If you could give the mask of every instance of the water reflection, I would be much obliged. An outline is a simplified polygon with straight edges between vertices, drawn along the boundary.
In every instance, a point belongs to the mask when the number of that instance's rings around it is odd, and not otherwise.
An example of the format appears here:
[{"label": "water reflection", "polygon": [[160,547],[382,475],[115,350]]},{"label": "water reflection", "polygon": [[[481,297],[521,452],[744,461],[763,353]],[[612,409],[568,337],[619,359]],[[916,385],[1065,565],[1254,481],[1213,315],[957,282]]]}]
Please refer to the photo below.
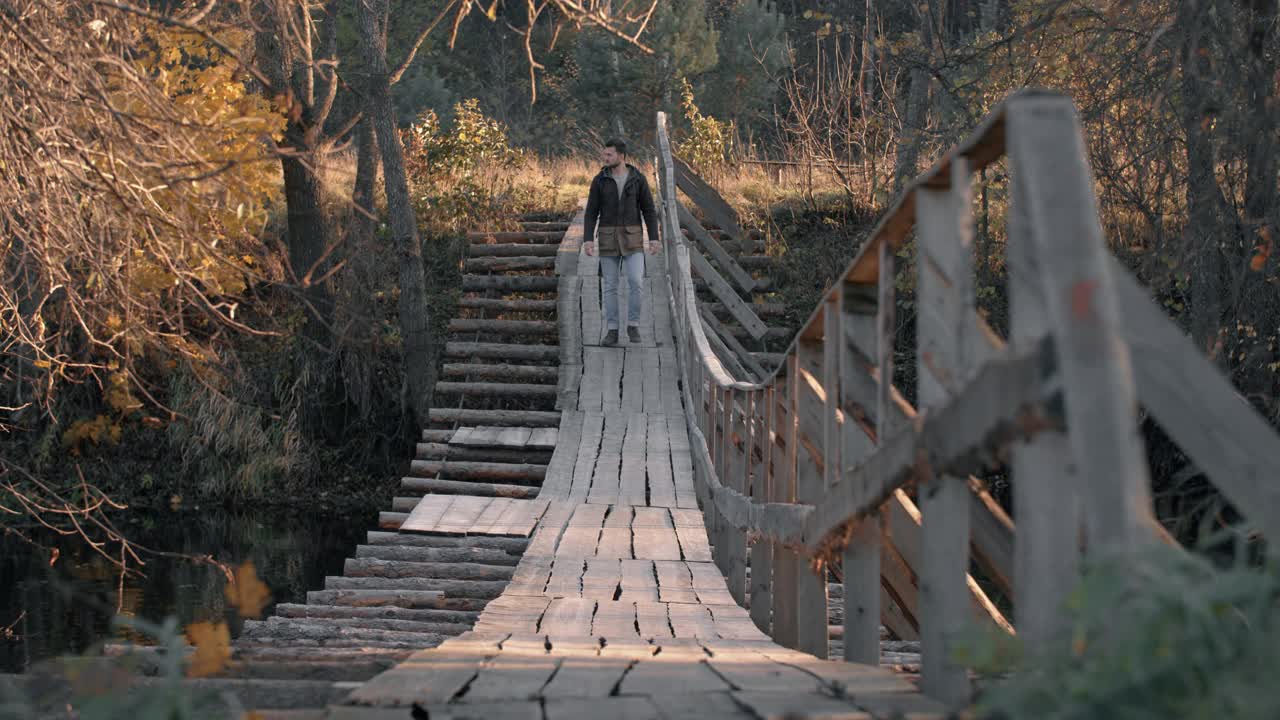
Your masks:
[{"label": "water reflection", "polygon": [[[113,637],[126,638],[128,630],[112,630],[109,624],[113,611],[157,621],[174,613],[182,624],[205,620],[226,620],[237,635],[241,624],[234,609],[229,609],[223,591],[226,579],[219,568],[170,557],[149,558],[142,577],[126,577],[122,584],[112,564],[74,538],[40,538],[45,545],[58,548],[59,560],[50,567],[47,555],[0,531],[0,673],[21,672],[35,662],[60,654],[82,652],[94,643]],[[326,575],[341,575],[344,561],[376,523],[376,512],[354,514],[285,514],[270,511],[234,512],[219,508],[173,512],[129,511],[129,517],[116,516],[117,523],[134,541],[156,550],[193,555],[207,555],[233,566],[252,559],[259,576],[271,590],[273,602],[305,602],[305,591],[320,588]],[[12,624],[12,637],[5,636],[2,629]]]}]

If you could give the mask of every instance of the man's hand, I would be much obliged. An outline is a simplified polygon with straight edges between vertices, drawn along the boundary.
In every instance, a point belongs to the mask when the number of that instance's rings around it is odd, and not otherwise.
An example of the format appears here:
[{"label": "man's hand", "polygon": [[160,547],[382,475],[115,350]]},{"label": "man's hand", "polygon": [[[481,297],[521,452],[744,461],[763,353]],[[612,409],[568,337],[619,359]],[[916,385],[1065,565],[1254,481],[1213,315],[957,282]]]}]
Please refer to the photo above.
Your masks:
[{"label": "man's hand", "polygon": [[648,248],[649,254],[654,255],[658,254],[660,252],[661,246],[660,242],[656,241],[649,241],[648,244]]},{"label": "man's hand", "polygon": [[583,246],[587,255],[590,256],[595,256],[595,241],[586,241]]}]

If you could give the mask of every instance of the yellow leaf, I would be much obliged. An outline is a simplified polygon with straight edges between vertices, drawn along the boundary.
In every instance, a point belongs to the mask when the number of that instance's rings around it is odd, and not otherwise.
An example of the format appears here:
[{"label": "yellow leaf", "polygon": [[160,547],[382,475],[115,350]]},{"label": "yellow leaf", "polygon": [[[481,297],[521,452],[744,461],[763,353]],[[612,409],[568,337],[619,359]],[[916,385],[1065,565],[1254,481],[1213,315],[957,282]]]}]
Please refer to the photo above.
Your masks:
[{"label": "yellow leaf", "polygon": [[51,367],[50,361],[46,360],[37,360],[32,363],[35,367],[43,369],[47,369]]},{"label": "yellow leaf", "polygon": [[229,603],[237,608],[241,616],[247,618],[256,618],[260,616],[264,607],[271,601],[271,594],[269,588],[258,578],[252,561],[247,561],[236,570],[234,579],[225,588],[225,594]]},{"label": "yellow leaf", "polygon": [[229,631],[225,623],[216,623],[200,622],[187,626],[186,633],[188,640],[195,648],[186,674],[190,677],[202,677],[215,674],[223,669],[230,660],[231,655]]}]

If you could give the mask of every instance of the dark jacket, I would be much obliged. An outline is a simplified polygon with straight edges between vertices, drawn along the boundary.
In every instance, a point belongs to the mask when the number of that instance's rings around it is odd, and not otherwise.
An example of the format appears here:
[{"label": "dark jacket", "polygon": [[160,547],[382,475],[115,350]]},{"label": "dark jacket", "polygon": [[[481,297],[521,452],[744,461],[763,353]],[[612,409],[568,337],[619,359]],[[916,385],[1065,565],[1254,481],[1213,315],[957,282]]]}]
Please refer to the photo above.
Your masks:
[{"label": "dark jacket", "polygon": [[660,240],[660,233],[655,206],[647,181],[641,172],[628,163],[629,172],[620,200],[615,180],[606,166],[594,179],[590,187],[584,218],[584,240],[589,241],[595,239],[596,226],[600,227],[598,254],[611,256],[643,249],[643,235],[640,230],[642,218],[652,241]]}]

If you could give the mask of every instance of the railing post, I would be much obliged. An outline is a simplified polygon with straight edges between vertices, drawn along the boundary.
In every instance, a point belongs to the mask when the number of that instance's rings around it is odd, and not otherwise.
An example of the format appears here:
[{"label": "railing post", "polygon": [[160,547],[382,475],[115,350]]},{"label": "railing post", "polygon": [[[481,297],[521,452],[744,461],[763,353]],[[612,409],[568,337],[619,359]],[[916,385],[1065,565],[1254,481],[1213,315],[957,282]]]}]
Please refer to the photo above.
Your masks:
[{"label": "railing post", "polygon": [[[823,348],[819,342],[801,337],[796,345],[799,373],[804,373],[798,382],[799,391],[798,428],[804,439],[805,450],[797,464],[796,498],[799,503],[816,504],[821,502],[824,494],[825,455],[821,446],[825,425],[824,418],[827,404],[825,395],[820,397],[812,382],[820,383],[825,374],[823,370]],[[825,659],[829,651],[829,638],[827,618],[827,574],[824,568],[815,573],[811,567],[802,567],[798,575],[795,589],[798,618],[797,649]]]},{"label": "railing post", "polygon": [[[759,391],[755,405],[757,418],[756,432],[753,436],[753,447],[759,441],[762,455],[760,464],[754,467],[751,480],[752,498],[758,502],[769,502],[772,498],[772,470],[774,462],[773,421],[776,409],[775,389],[770,386]],[[750,584],[750,615],[755,625],[766,634],[771,631],[772,589],[772,564],[773,544],[767,538],[759,538],[750,548],[751,579]]]},{"label": "railing post", "polygon": [[[800,570],[800,556],[795,550],[776,544],[773,556],[773,609],[772,616],[773,638],[779,644],[793,649],[798,647],[798,626],[795,588]],[[796,503],[797,432],[796,421],[797,414],[798,372],[795,354],[786,357],[787,385],[786,396],[778,399],[785,404],[785,408],[779,406],[782,416],[782,425],[779,429],[784,443],[781,467],[774,465],[774,502]]]},{"label": "railing post", "polygon": [[1006,122],[1007,145],[1012,175],[1024,177],[1021,195],[1045,298],[1063,380],[1068,434],[1077,473],[1082,480],[1081,495],[1090,552],[1116,550],[1125,553],[1153,539],[1148,466],[1137,423],[1137,402],[1129,350],[1121,335],[1117,301],[1080,125],[1070,99],[1064,97],[1024,99],[1009,105]]},{"label": "railing post", "polygon": [[[1014,556],[1015,617],[1018,636],[1028,647],[1038,647],[1050,639],[1059,628],[1060,611],[1079,576],[1078,540],[1080,528],[1079,479],[1073,467],[1069,440],[1064,432],[1054,430],[1037,433],[1028,443],[1015,443],[1011,449],[1011,477],[1013,485],[1013,515],[1017,526]],[[1033,247],[1025,205],[1025,182],[1034,181],[1015,169],[1009,176],[1009,207],[1007,215],[1007,256],[1010,322],[1009,348],[1015,355],[1032,351],[1050,329],[1040,271]]]},{"label": "railing post", "polygon": [[[745,393],[735,390],[726,394],[726,486],[745,495],[748,480],[746,455],[749,451],[746,423],[748,408],[738,409],[738,399],[745,403],[749,400]],[[726,581],[731,595],[739,605],[745,605],[746,571],[746,537],[744,532],[726,522],[725,527],[727,563]]]},{"label": "railing post", "polygon": [[[878,513],[871,513],[856,524],[850,535],[842,557],[844,608],[843,658],[847,661],[878,665],[880,660],[881,594],[881,525]],[[845,416],[840,432],[841,472],[855,466],[874,452],[874,446],[867,434],[855,421],[850,405],[853,373],[863,372],[856,365],[850,342],[845,341],[860,333],[875,337],[875,317],[865,314],[866,308],[875,306],[874,288],[847,283],[840,288],[842,297],[839,318],[839,375],[841,379],[837,402]]]},{"label": "railing post", "polygon": [[[976,298],[974,291],[970,175],[966,157],[958,155],[951,160],[950,189],[917,189],[918,250],[917,316],[918,398],[922,411],[942,407],[966,385],[974,370],[971,344],[978,341],[969,331]],[[918,487],[923,552],[920,561],[920,624],[922,648],[922,691],[954,707],[968,703],[970,691],[966,669],[950,660],[956,637],[966,629],[970,617],[967,578],[970,533],[968,487],[962,478],[928,474]]]}]

